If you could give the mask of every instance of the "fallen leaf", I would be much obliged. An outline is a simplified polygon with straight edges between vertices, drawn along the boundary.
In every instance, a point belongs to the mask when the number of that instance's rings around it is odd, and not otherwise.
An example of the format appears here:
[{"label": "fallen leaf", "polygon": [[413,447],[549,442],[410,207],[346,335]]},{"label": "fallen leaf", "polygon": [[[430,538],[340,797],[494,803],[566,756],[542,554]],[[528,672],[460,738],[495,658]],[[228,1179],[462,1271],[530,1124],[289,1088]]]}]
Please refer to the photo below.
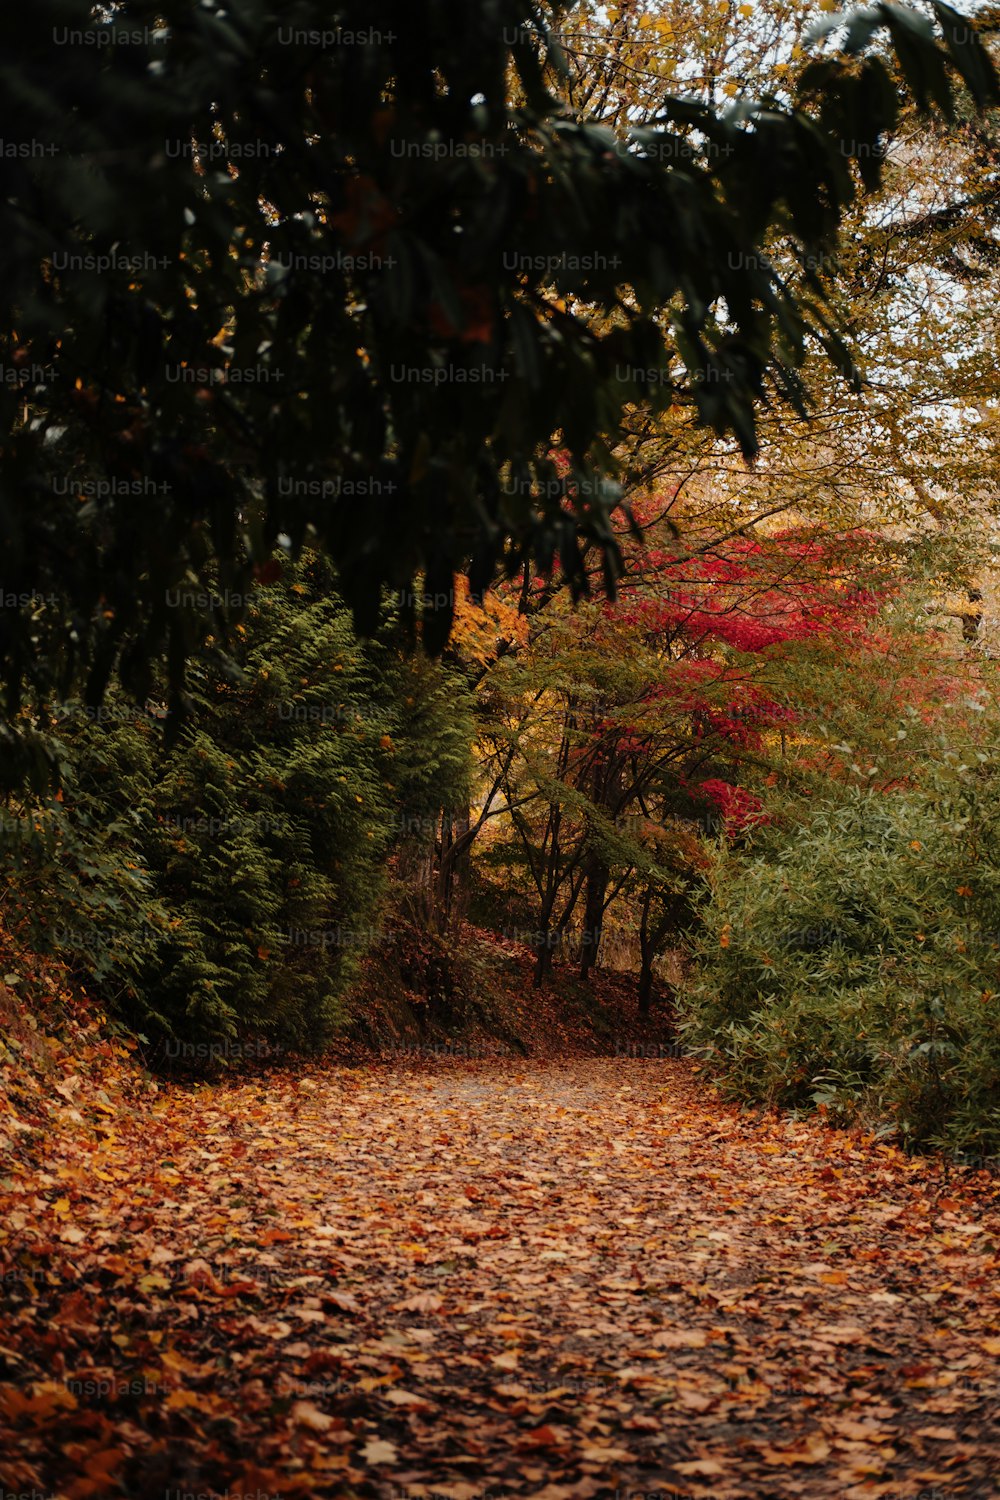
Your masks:
[{"label": "fallen leaf", "polygon": [[397,1448],[392,1442],[373,1438],[366,1445],[362,1451],[362,1457],[369,1465],[392,1464],[397,1463]]},{"label": "fallen leaf", "polygon": [[298,1425],[307,1427],[311,1430],[323,1433],[327,1432],[334,1425],[332,1417],[322,1411],[309,1401],[302,1400],[295,1402],[291,1409],[291,1417]]},{"label": "fallen leaf", "polygon": [[676,1462],[672,1466],[677,1472],[685,1476],[696,1477],[724,1477],[727,1471],[724,1465],[711,1458],[707,1458],[692,1461]]},{"label": "fallen leaf", "polygon": [[662,1330],[653,1335],[651,1342],[659,1348],[672,1349],[698,1349],[706,1347],[708,1343],[708,1336],[703,1330],[692,1329],[690,1330]]}]

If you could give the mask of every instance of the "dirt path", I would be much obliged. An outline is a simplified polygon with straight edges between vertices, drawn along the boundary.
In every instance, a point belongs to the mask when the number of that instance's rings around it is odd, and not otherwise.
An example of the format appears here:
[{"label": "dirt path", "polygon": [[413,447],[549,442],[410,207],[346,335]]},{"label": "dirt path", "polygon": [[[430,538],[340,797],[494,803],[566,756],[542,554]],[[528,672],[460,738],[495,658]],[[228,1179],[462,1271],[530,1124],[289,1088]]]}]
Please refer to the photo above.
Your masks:
[{"label": "dirt path", "polygon": [[81,1127],[48,1146],[40,1185],[7,1180],[0,1254],[7,1308],[0,1337],[0,1490],[66,1497],[353,1496],[392,1497],[643,1496],[978,1497],[1000,1495],[1000,1193],[980,1174],[978,1195],[886,1146],[782,1119],[758,1122],[719,1103],[682,1062],[602,1059],[562,1063],[464,1062],[323,1072],[192,1090],[165,1089],[144,1113],[106,1120],[99,1149]]}]

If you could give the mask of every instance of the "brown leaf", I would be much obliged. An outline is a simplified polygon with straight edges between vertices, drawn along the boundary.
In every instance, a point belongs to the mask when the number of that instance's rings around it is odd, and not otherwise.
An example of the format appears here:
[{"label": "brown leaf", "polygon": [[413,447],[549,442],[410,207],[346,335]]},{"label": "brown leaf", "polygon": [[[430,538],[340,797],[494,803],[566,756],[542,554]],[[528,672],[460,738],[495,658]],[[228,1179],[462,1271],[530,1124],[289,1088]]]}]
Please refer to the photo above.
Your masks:
[{"label": "brown leaf", "polygon": [[662,1330],[654,1334],[651,1341],[656,1347],[670,1349],[697,1349],[706,1347],[708,1343],[708,1337],[705,1331],[697,1329],[687,1330]]},{"label": "brown leaf", "polygon": [[775,1466],[814,1465],[822,1462],[830,1456],[831,1449],[822,1437],[813,1436],[804,1443],[797,1446],[778,1448],[767,1445],[757,1445],[757,1450],[767,1464]]},{"label": "brown leaf", "polygon": [[393,1464],[397,1462],[397,1448],[392,1442],[379,1439],[371,1438],[362,1451],[362,1457],[369,1465]]},{"label": "brown leaf", "polygon": [[724,1465],[711,1458],[703,1458],[698,1460],[675,1463],[672,1466],[677,1472],[685,1476],[698,1477],[724,1477],[727,1471]]},{"label": "brown leaf", "polygon": [[425,1313],[432,1313],[438,1311],[443,1305],[443,1299],[435,1293],[417,1293],[396,1305],[401,1310]]},{"label": "brown leaf", "polygon": [[312,1402],[301,1400],[294,1403],[291,1410],[292,1419],[299,1425],[307,1427],[311,1430],[322,1433],[328,1432],[334,1424],[333,1418],[319,1409]]}]

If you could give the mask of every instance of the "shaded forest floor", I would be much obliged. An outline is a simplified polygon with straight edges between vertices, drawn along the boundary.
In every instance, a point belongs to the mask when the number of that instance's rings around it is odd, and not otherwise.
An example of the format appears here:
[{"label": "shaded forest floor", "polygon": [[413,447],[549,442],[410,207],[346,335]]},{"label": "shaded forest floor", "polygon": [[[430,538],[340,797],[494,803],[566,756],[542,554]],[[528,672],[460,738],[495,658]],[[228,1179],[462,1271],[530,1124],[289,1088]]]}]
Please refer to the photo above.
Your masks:
[{"label": "shaded forest floor", "polygon": [[365,1055],[418,1058],[514,1056],[555,1057],[602,1055],[659,1058],[679,1055],[670,985],[658,980],[649,1016],[638,1015],[636,975],[603,968],[593,970],[584,982],[576,965],[560,958],[543,986],[534,984],[535,957],[528,947],[466,921],[447,947],[406,926],[362,963],[362,977],[350,1004],[354,1020],[331,1049],[334,1059],[352,1062]]},{"label": "shaded forest floor", "polygon": [[89,1496],[414,1497],[540,1496],[558,1500],[636,1493],[697,1497],[993,1497],[1000,1472],[1000,1187],[994,1179],[907,1158],[885,1143],[722,1105],[686,1062],[632,1057],[397,1061],[291,1069],[225,1083],[149,1085],[95,1035],[85,1061],[53,1055],[44,1118],[15,1096],[0,1116],[0,1266],[4,1311],[0,1341],[0,1480],[5,1490],[82,1500]]}]

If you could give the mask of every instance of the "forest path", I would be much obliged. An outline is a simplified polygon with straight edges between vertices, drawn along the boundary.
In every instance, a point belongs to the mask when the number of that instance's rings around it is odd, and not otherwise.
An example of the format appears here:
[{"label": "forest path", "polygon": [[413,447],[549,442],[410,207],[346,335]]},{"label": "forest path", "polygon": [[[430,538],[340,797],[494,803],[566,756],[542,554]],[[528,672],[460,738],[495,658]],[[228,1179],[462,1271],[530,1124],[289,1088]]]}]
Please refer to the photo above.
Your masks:
[{"label": "forest path", "polygon": [[875,1141],[773,1116],[760,1120],[720,1102],[683,1061],[592,1059],[455,1061],[324,1069],[191,1089],[167,1084],[151,1104],[102,1126],[100,1140],[50,1142],[32,1193],[5,1201],[6,1313],[0,1345],[0,1488],[66,1497],[195,1495],[486,1499],[499,1496],[816,1497],[982,1497],[1000,1494],[1000,1193],[981,1173],[972,1185]]}]

